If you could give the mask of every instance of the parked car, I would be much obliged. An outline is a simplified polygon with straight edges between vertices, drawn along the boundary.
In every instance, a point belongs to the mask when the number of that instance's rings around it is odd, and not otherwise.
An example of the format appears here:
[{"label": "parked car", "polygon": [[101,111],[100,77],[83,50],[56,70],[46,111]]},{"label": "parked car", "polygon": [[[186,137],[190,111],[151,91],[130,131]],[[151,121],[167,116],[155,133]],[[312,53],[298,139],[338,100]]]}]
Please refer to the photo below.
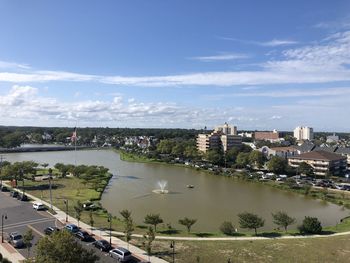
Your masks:
[{"label": "parked car", "polygon": [[75,233],[75,236],[81,240],[82,241],[89,242],[94,241],[94,239],[90,234],[85,231],[79,231]]},{"label": "parked car", "polygon": [[79,230],[78,226],[77,226],[73,224],[69,224],[64,227],[64,228],[71,233],[75,234],[75,232],[76,234]]},{"label": "parked car", "polygon": [[17,199],[21,201],[28,201],[29,200],[27,196],[28,195],[22,194],[18,194]]},{"label": "parked car", "polygon": [[7,187],[5,186],[1,186],[1,190],[2,192],[6,192],[9,191]]},{"label": "parked car", "polygon": [[10,196],[14,198],[17,198],[19,194],[17,191],[14,190],[10,192]]},{"label": "parked car", "polygon": [[118,247],[109,251],[109,255],[113,258],[117,259],[120,262],[127,262],[132,259],[132,255],[130,251],[122,247]]},{"label": "parked car", "polygon": [[40,202],[34,202],[33,205],[33,209],[40,210],[44,210],[47,208]]},{"label": "parked car", "polygon": [[24,246],[23,237],[22,235],[16,232],[12,232],[11,234],[10,232],[9,239],[9,243],[13,245],[13,247],[18,248],[20,248]]},{"label": "parked car", "polygon": [[51,227],[48,227],[44,229],[44,233],[47,235],[50,235],[55,232],[57,232],[60,230],[56,227],[55,226]]},{"label": "parked car", "polygon": [[94,246],[102,251],[109,252],[112,248],[110,244],[105,240],[98,240],[94,242],[93,243]]}]

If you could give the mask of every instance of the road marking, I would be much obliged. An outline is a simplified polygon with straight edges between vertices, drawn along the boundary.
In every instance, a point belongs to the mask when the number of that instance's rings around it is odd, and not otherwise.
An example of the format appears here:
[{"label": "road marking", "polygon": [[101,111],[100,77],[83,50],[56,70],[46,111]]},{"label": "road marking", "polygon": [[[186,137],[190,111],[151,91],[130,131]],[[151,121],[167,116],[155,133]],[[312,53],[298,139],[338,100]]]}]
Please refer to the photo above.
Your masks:
[{"label": "road marking", "polygon": [[39,214],[47,218],[52,218],[52,216],[47,213],[48,212],[42,211],[37,211]]},{"label": "road marking", "polygon": [[25,226],[31,224],[35,224],[48,222],[56,220],[54,218],[48,219],[49,218],[45,218],[43,219],[37,220],[33,220],[21,222],[7,225],[4,226],[4,229],[9,229],[17,227]]},{"label": "road marking", "polygon": [[27,225],[28,229],[29,228],[41,236],[43,236],[45,235],[31,225]]}]

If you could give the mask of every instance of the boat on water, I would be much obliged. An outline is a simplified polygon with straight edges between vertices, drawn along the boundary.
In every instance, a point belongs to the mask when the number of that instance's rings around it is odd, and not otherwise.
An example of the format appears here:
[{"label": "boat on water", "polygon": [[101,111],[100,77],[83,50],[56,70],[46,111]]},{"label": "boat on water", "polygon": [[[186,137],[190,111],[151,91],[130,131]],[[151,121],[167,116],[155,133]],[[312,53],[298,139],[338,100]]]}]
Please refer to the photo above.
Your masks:
[{"label": "boat on water", "polygon": [[194,188],[194,185],[187,185],[187,188]]}]

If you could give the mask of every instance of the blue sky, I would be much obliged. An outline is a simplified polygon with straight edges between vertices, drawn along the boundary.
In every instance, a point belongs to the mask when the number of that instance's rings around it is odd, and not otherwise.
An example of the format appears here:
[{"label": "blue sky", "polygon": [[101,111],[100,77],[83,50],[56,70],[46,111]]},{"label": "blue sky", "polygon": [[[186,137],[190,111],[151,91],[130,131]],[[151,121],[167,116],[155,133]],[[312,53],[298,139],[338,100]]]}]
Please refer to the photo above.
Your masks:
[{"label": "blue sky", "polygon": [[238,129],[279,130],[291,130],[300,125],[308,125],[319,131],[349,131],[350,123],[346,121],[350,110],[350,1],[344,1],[179,1],[31,1],[1,0],[0,8],[0,125],[74,126],[78,121],[78,126],[193,128],[212,127],[225,121],[238,126]]}]

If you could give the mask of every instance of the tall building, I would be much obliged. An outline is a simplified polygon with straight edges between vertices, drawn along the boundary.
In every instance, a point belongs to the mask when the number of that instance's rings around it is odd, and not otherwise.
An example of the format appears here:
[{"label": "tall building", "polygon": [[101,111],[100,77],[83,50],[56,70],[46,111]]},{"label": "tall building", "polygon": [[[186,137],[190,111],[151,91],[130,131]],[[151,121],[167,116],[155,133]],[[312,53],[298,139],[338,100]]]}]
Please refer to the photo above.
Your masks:
[{"label": "tall building", "polygon": [[228,125],[225,121],[225,124],[223,126],[219,126],[215,127],[214,132],[220,133],[221,132],[222,134],[229,135],[237,135],[237,128],[236,126],[232,126]]},{"label": "tall building", "polygon": [[295,137],[297,141],[308,140],[313,140],[314,136],[313,132],[313,128],[305,126],[306,127],[301,127],[299,126],[294,129],[294,137]]},{"label": "tall building", "polygon": [[205,152],[212,149],[217,149],[221,148],[225,152],[236,146],[240,146],[242,143],[242,137],[237,135],[237,126],[231,126],[226,123],[222,126],[215,127],[214,131],[210,134],[199,134],[197,137],[197,147],[198,151]]}]

